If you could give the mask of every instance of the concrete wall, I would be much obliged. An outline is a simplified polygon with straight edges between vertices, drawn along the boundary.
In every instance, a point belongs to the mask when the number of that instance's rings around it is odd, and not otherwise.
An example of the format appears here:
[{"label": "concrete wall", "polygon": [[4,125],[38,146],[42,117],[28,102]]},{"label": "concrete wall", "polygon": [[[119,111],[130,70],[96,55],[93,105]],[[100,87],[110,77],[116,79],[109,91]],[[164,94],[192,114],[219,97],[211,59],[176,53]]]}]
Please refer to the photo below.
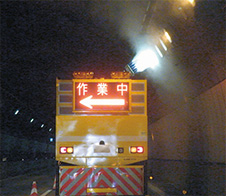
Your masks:
[{"label": "concrete wall", "polygon": [[186,190],[189,195],[225,195],[226,191],[225,177],[226,171],[226,118],[226,80],[225,80],[197,97],[189,100],[180,108],[162,118],[149,126],[149,172],[157,182],[161,182],[165,186],[169,186],[165,189],[169,190],[171,186],[182,193],[182,190]]},{"label": "concrete wall", "polygon": [[226,108],[226,79],[220,83],[199,96],[193,99],[188,100],[186,104],[182,107],[162,118],[149,126],[149,134],[150,140],[149,157],[154,159],[188,160],[209,162],[226,163],[225,156],[226,142],[226,118],[225,114]]}]

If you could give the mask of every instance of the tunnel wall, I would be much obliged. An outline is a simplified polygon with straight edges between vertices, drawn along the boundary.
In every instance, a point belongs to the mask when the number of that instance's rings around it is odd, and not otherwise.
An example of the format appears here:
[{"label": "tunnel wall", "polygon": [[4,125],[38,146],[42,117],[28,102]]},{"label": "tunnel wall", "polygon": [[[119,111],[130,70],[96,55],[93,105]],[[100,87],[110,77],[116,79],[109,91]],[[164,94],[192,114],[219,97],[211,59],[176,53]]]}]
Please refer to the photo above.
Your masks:
[{"label": "tunnel wall", "polygon": [[3,179],[19,175],[23,175],[28,173],[37,172],[42,169],[46,169],[54,166],[55,159],[54,156],[54,149],[55,149],[53,144],[44,143],[37,141],[25,139],[20,138],[4,134],[2,134],[1,137],[2,138],[1,143],[1,150],[0,173],[2,179]]},{"label": "tunnel wall", "polygon": [[187,160],[209,162],[226,163],[225,158],[225,135],[226,130],[225,126],[226,90],[226,79],[214,87],[203,93],[199,96],[193,99],[187,101],[187,102],[184,106],[169,114],[149,126],[149,134],[150,140],[149,157],[153,159]]},{"label": "tunnel wall", "polygon": [[1,159],[4,161],[19,161],[23,159],[25,160],[29,159],[30,160],[43,158],[47,157],[49,158],[54,156],[54,148],[55,150],[54,144],[50,143],[45,143],[34,140],[30,140],[28,139],[15,137],[10,135],[2,134],[1,137],[2,138],[1,143]]},{"label": "tunnel wall", "polygon": [[225,127],[226,115],[225,111],[226,105],[226,79],[214,87],[203,93],[199,96],[193,99],[188,100],[186,104],[169,114],[149,126],[149,175],[152,175],[155,181],[161,181],[168,190],[177,190],[180,195],[184,189],[186,190],[188,195],[226,195],[226,183],[225,179],[226,169],[225,153],[226,145],[226,125]]}]

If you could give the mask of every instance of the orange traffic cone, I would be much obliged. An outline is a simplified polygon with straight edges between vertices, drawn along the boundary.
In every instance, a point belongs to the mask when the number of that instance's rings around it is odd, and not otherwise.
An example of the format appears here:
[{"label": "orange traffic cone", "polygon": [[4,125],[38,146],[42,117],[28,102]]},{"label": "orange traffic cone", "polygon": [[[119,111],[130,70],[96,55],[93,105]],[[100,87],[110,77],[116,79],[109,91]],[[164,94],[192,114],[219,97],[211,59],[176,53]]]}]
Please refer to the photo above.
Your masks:
[{"label": "orange traffic cone", "polygon": [[38,196],[37,187],[37,185],[35,181],[33,181],[32,188],[30,196]]},{"label": "orange traffic cone", "polygon": [[56,188],[56,175],[54,179],[53,190],[57,189]]}]

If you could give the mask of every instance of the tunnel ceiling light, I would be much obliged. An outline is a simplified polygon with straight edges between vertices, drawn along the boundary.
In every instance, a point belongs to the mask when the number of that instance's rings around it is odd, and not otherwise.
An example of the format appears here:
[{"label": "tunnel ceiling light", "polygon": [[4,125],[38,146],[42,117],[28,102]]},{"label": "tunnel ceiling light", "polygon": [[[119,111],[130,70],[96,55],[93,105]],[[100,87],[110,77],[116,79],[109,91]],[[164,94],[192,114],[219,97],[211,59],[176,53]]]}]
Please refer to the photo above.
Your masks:
[{"label": "tunnel ceiling light", "polygon": [[167,39],[171,44],[172,42],[172,40],[169,34],[166,30],[164,30],[164,34]]},{"label": "tunnel ceiling light", "polygon": [[31,124],[34,120],[34,119],[33,117],[30,121]]},{"label": "tunnel ceiling light", "polygon": [[134,73],[139,72],[141,72],[148,68],[150,68],[154,69],[159,63],[158,57],[157,56],[153,50],[149,49],[146,49],[139,52],[138,53],[134,58],[130,64],[127,65],[132,69]]},{"label": "tunnel ceiling light", "polygon": [[163,57],[163,55],[158,47],[155,45],[155,48],[158,53],[160,57]]},{"label": "tunnel ceiling light", "polygon": [[159,39],[161,44],[165,51],[167,51],[167,48],[163,41],[160,39]]},{"label": "tunnel ceiling light", "polygon": [[14,114],[17,115],[19,113],[19,109],[17,109]]}]

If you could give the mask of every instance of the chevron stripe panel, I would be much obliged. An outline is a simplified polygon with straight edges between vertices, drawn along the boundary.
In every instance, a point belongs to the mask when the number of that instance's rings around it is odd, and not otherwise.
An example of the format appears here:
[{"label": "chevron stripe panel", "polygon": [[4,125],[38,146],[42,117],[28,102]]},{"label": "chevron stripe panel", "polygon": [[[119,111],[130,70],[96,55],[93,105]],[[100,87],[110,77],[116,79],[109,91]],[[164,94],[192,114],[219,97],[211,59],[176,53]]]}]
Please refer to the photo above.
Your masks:
[{"label": "chevron stripe panel", "polygon": [[143,191],[143,167],[134,167],[125,167],[115,168],[107,167],[99,168],[101,167],[89,168],[60,168],[60,196],[91,195],[142,195]]}]

